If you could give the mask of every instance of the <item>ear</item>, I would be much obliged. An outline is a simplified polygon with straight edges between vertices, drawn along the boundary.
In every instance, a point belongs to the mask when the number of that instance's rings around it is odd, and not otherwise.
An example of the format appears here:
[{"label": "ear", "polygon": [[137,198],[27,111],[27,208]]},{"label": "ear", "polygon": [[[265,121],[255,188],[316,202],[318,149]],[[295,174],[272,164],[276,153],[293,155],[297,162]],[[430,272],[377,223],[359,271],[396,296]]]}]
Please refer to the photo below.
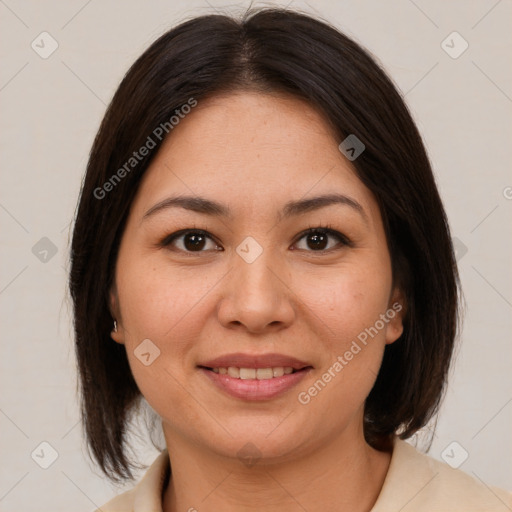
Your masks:
[{"label": "ear", "polygon": [[113,319],[116,323],[117,329],[116,331],[113,323],[111,331],[111,338],[118,343],[124,344],[124,332],[121,319],[116,288],[113,286],[109,293],[109,301],[110,311]]},{"label": "ear", "polygon": [[388,310],[386,311],[386,315],[389,319],[386,331],[386,344],[390,344],[394,342],[402,335],[404,327],[403,326],[403,320],[405,316],[406,308],[404,293],[397,287],[395,287],[391,295],[388,305]]}]

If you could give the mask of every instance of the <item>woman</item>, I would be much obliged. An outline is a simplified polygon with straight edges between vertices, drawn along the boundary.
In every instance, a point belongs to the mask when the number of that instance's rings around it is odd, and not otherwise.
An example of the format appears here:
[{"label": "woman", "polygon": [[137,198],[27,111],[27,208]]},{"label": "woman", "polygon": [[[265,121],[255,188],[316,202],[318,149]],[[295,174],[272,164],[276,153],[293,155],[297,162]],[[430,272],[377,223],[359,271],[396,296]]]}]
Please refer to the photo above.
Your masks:
[{"label": "woman", "polygon": [[126,437],[129,420],[146,401],[160,418],[166,446],[137,486],[101,507],[102,511],[350,510],[355,511],[505,510],[512,507],[512,496],[419,453],[404,441],[426,424],[439,408],[458,327],[458,277],[447,221],[421,137],[393,83],[365,50],[329,25],[302,14],[276,9],[249,11],[241,21],[218,15],[198,17],[164,34],[132,65],[111,102],[92,148],[74,227],[70,287],[74,305],[77,356],[81,381],[82,417],[90,449],[105,474],[114,481],[132,477]]}]

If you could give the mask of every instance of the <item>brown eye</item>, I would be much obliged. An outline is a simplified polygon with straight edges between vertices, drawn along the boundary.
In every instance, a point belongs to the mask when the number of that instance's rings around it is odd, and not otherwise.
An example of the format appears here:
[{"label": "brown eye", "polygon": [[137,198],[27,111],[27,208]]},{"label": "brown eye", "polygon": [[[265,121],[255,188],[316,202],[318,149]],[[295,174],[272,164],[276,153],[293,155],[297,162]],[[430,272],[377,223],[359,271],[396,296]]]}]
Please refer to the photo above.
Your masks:
[{"label": "brown eye", "polygon": [[199,251],[203,249],[206,243],[206,238],[204,235],[195,233],[188,233],[183,236],[183,244],[186,249],[192,251],[199,250]]},{"label": "brown eye", "polygon": [[[311,228],[302,235],[299,240],[305,239],[306,249],[314,252],[327,251],[341,245],[341,246],[350,245],[349,240],[343,235],[335,230],[324,228]],[[336,243],[330,243],[330,240],[336,239]],[[304,250],[304,247],[299,247],[299,249]]]},{"label": "brown eye", "polygon": [[[166,237],[161,243],[161,245],[166,247],[173,246],[177,249],[186,252],[205,252],[205,248],[211,250],[220,249],[214,241],[206,232],[199,230],[181,230]],[[210,247],[208,247],[208,242],[210,242]]]}]

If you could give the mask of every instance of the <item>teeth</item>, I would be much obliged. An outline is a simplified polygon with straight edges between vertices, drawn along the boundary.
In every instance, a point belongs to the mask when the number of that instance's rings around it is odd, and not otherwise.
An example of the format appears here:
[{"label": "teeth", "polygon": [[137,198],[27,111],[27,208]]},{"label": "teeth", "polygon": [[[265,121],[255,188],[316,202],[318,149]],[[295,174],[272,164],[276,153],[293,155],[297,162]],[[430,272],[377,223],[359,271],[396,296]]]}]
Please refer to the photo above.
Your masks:
[{"label": "teeth", "polygon": [[220,367],[218,368],[212,368],[213,372],[223,375],[228,375],[233,378],[238,378],[244,380],[256,379],[259,380],[266,380],[290,374],[294,371],[292,367],[280,367],[258,368],[259,369],[251,368],[244,368],[232,367],[224,368]]},{"label": "teeth", "polygon": [[236,378],[240,378],[240,369],[235,367],[228,367],[227,372],[230,377]]},{"label": "teeth", "polygon": [[256,369],[250,368],[240,368],[239,371],[239,375],[240,379],[246,380],[251,379],[255,379],[256,377]]},{"label": "teeth", "polygon": [[259,380],[265,380],[273,378],[273,369],[271,368],[258,368],[256,371],[256,378]]},{"label": "teeth", "polygon": [[282,367],[276,367],[272,369],[273,371],[273,377],[280,377],[284,375],[284,368]]}]

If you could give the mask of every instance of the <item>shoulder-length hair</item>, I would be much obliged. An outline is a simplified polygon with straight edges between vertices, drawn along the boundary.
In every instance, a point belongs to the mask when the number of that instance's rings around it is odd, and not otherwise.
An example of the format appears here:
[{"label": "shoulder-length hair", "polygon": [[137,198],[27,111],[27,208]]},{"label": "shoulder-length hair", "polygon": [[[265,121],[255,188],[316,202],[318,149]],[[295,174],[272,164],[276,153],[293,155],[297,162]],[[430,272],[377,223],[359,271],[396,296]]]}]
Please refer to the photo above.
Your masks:
[{"label": "shoulder-length hair", "polygon": [[359,178],[376,196],[383,219],[391,257],[394,282],[402,288],[406,304],[403,335],[393,344],[386,346],[380,373],[365,403],[364,432],[367,442],[379,450],[389,447],[393,436],[410,437],[436,414],[444,391],[458,325],[458,274],[447,220],[424,144],[404,101],[386,73],[366,50],[329,24],[300,13],[277,8],[247,11],[241,20],[222,15],[204,15],[180,24],[157,39],[133,64],[119,86],[107,110],[93,144],[77,210],[72,240],[69,285],[73,304],[81,406],[81,418],[88,445],[103,472],[113,481],[133,478],[131,460],[126,456],[128,423],[142,396],[132,375],[124,346],[110,340],[113,319],[109,301],[119,245],[131,204],[143,176],[165,137],[152,137],[155,146],[144,157],[137,152],[137,165],[132,169],[125,165],[159,127],[166,127],[170,135],[170,120],[183,106],[215,94],[243,90],[286,93],[304,99],[321,112],[340,142],[352,134],[365,144],[365,150],[352,164]]}]

